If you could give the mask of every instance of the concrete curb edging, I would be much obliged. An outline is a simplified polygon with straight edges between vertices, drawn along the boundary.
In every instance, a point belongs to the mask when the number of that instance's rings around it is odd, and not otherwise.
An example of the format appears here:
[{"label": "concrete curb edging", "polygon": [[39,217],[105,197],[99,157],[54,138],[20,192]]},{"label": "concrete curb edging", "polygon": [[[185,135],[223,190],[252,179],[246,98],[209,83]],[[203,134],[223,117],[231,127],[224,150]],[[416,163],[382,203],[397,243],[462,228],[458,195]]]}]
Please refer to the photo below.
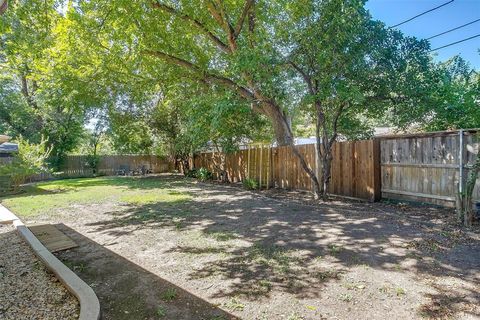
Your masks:
[{"label": "concrete curb edging", "polygon": [[12,223],[18,232],[30,246],[36,255],[46,266],[49,270],[53,272],[56,276],[75,297],[79,300],[80,306],[80,313],[79,320],[99,320],[101,316],[100,304],[98,298],[92,288],[82,280],[72,271],[67,267],[47,249],[23,223],[22,221],[7,209],[0,204],[0,214],[6,211],[17,218],[12,221]]}]

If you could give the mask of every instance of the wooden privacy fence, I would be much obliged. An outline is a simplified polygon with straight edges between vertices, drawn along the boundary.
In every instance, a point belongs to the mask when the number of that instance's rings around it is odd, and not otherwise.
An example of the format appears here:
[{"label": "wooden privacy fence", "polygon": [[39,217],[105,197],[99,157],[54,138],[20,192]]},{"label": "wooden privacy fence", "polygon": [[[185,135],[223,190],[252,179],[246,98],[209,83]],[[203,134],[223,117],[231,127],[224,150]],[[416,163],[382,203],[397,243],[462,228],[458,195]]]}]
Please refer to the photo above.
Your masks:
[{"label": "wooden privacy fence", "polygon": [[[289,189],[312,190],[312,182],[301,166],[298,159],[294,154],[291,147],[286,146],[278,147],[259,146],[229,154],[213,153],[202,153],[194,156],[194,164],[196,168],[205,167],[217,177],[223,169],[226,172],[230,181],[237,182],[250,178],[257,180],[262,187],[270,187],[274,186]],[[377,139],[360,141],[337,142],[334,146],[334,160],[332,164],[332,179],[329,190],[332,194],[365,199],[372,201],[378,200],[380,193],[379,143]],[[315,144],[297,146],[298,150],[303,154],[309,167],[316,172],[320,173],[322,163],[316,158]]]},{"label": "wooden privacy fence", "polygon": [[[465,181],[478,151],[478,130],[464,130],[459,131],[441,132],[386,137],[381,139],[381,155],[382,197],[427,202],[447,206],[454,206],[458,190],[464,190]],[[473,199],[480,200],[480,181],[477,181]]]},{"label": "wooden privacy fence", "polygon": [[[453,207],[455,203],[458,191],[465,190],[465,183],[480,146],[479,136],[480,130],[471,130],[449,131],[390,136],[385,136],[371,140],[359,141],[337,142],[333,147],[332,177],[329,189],[330,194],[366,199],[372,201],[385,198],[423,202]],[[249,177],[259,181],[264,188],[274,186],[289,189],[312,190],[312,183],[292,151],[291,147],[255,147],[226,155],[224,169],[231,181],[237,182]],[[221,162],[221,153],[203,153],[195,156],[194,166],[207,168],[218,175]],[[321,162],[316,159],[315,144],[297,146],[311,168],[320,174]],[[474,190],[474,201],[480,201],[480,178]]]},{"label": "wooden privacy fence", "polygon": [[[149,169],[154,173],[162,173],[171,171],[173,167],[171,162],[161,157],[146,155],[109,155],[105,156],[100,156],[97,171],[98,175],[115,175],[117,171],[122,167],[128,167],[133,170],[143,166]],[[53,175],[49,173],[44,173],[32,176],[29,180],[31,182],[49,179],[56,177],[59,178],[85,177],[92,176],[93,171],[88,165],[87,156],[81,155],[73,155],[71,156],[67,156],[62,166],[57,174]]]}]

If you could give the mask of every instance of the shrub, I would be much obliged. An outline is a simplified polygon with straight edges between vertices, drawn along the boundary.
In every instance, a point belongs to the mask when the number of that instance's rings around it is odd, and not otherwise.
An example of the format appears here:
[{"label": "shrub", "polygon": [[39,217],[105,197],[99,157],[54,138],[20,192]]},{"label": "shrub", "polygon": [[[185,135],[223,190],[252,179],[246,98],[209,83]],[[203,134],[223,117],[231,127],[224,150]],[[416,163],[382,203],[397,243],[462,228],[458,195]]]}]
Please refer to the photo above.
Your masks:
[{"label": "shrub", "polygon": [[212,179],[212,173],[205,168],[201,167],[197,172],[196,176],[198,179],[202,181],[206,181]]},{"label": "shrub", "polygon": [[185,174],[186,177],[195,178],[197,177],[197,171],[196,169],[193,169],[186,171]]},{"label": "shrub", "polygon": [[249,178],[247,178],[243,180],[242,183],[245,189],[250,190],[254,190],[258,189],[259,185],[257,181],[253,179]]},{"label": "shrub", "polygon": [[20,185],[24,183],[29,176],[39,173],[48,171],[46,165],[46,161],[50,153],[51,149],[47,148],[47,140],[42,138],[41,142],[38,144],[32,144],[20,137],[17,141],[19,147],[19,151],[12,162],[6,165],[0,167],[0,175],[6,176],[10,177],[13,190],[16,191]]},{"label": "shrub", "polygon": [[91,169],[92,169],[93,174],[96,175],[98,170],[98,166],[100,161],[100,156],[92,154],[86,156],[86,165]]}]

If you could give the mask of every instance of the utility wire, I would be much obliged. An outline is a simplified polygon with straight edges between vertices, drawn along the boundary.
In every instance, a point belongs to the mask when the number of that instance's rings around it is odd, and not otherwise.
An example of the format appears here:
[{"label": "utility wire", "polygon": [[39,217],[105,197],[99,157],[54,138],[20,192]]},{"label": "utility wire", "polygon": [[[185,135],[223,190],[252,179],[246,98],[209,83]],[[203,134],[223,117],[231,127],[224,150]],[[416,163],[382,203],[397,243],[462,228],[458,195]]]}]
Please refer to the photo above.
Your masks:
[{"label": "utility wire", "polygon": [[451,0],[443,4],[428,10],[417,15],[411,18],[392,26],[388,28],[391,29],[397,27],[413,20],[421,16],[438,9],[451,3],[455,1],[453,0]]},{"label": "utility wire", "polygon": [[480,37],[480,34],[479,34],[472,36],[468,38],[463,39],[440,47],[438,47],[429,51],[430,52],[445,48],[462,42],[470,40],[475,38]]},{"label": "utility wire", "polygon": [[428,40],[429,40],[434,38],[448,33],[459,29],[472,24],[477,22],[480,21],[480,17],[479,19],[477,19],[468,23],[462,25],[451,29],[446,31],[432,36],[428,38],[425,39]]}]

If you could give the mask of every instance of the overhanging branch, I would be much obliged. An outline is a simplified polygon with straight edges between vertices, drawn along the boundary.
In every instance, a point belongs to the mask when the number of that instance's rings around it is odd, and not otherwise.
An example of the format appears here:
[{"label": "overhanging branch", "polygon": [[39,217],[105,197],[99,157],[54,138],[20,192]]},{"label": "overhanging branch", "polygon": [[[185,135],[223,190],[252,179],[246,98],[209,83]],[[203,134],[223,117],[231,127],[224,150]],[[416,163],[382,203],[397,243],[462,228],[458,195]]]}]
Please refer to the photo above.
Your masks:
[{"label": "overhanging branch", "polygon": [[223,86],[233,90],[239,94],[242,97],[250,101],[255,102],[255,98],[252,92],[246,88],[238,84],[234,81],[228,78],[208,72],[207,72],[198,66],[186,60],[166,53],[161,51],[153,50],[146,50],[142,53],[152,56],[160,58],[169,63],[179,66],[183,67],[195,73],[198,78],[202,81],[205,81],[209,83],[215,83]]},{"label": "overhanging branch", "polygon": [[234,33],[236,39],[239,35],[243,27],[245,20],[249,13],[255,2],[255,0],[246,0],[245,3],[242,13],[237,21],[237,23],[235,27],[235,31]]},{"label": "overhanging branch", "polygon": [[301,75],[308,87],[309,91],[311,95],[315,95],[316,94],[311,77],[304,71],[303,71],[301,67],[296,64],[292,61],[290,61],[289,64]]},{"label": "overhanging branch", "polygon": [[221,4],[217,5],[213,0],[206,1],[207,7],[209,11],[212,16],[223,29],[227,35],[230,51],[233,52],[237,49],[237,47],[235,35],[235,31],[233,27],[230,23],[226,14]]},{"label": "overhanging branch", "polygon": [[161,3],[155,0],[152,5],[156,8],[158,8],[166,12],[174,15],[181,19],[190,23],[196,27],[208,37],[218,48],[227,53],[231,52],[230,48],[221,40],[215,35],[202,23],[198,20],[188,15],[181,12],[170,6]]}]

